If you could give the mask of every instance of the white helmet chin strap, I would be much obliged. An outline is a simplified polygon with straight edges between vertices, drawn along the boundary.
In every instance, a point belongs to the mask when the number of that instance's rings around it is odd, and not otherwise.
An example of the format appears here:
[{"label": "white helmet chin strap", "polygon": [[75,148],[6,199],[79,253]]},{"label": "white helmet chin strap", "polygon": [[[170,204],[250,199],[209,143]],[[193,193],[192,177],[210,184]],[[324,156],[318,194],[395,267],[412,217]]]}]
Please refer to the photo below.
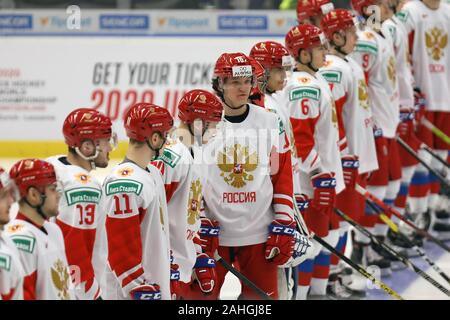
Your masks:
[{"label": "white helmet chin strap", "polygon": [[83,159],[90,162],[91,168],[93,170],[97,169],[96,168],[95,161],[94,161],[98,156],[100,151],[98,146],[96,146],[96,150],[93,156],[86,156],[82,153],[78,147],[75,147],[75,150],[78,156],[79,156]]}]

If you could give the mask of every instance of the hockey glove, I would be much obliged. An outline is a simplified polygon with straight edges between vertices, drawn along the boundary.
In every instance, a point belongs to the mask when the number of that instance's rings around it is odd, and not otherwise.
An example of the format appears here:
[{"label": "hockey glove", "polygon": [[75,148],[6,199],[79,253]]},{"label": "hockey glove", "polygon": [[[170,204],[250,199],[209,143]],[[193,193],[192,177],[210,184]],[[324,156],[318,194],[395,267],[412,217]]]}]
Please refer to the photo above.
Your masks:
[{"label": "hockey glove", "polygon": [[416,87],[415,89],[414,87],[414,103],[415,115],[415,119],[419,124],[421,120],[421,119],[425,114],[427,103],[425,94],[421,92],[420,88]]},{"label": "hockey glove", "polygon": [[346,155],[341,158],[341,159],[343,170],[344,181],[347,189],[354,189],[355,187],[358,174],[358,170],[359,166],[358,156],[352,155]]},{"label": "hockey glove", "polygon": [[331,211],[335,203],[336,191],[335,193],[336,181],[334,177],[334,172],[330,173],[320,173],[312,176],[311,180],[313,185],[314,191],[313,199],[310,204],[314,208],[319,211]]},{"label": "hockey glove", "polygon": [[219,224],[217,221],[206,218],[201,218],[201,224],[199,232],[200,237],[201,241],[201,246],[203,251],[213,257],[219,245],[219,233],[220,229]]},{"label": "hockey glove", "polygon": [[312,249],[313,245],[309,238],[303,235],[295,229],[294,233],[294,237],[295,241],[293,253],[291,258],[284,264],[279,266],[284,268],[295,267],[312,255]]},{"label": "hockey glove", "polygon": [[176,300],[180,298],[181,289],[180,284],[180,273],[178,264],[172,264],[171,262],[170,277],[170,284],[171,296],[172,300]]},{"label": "hockey glove", "polygon": [[206,254],[202,253],[197,255],[196,262],[194,266],[194,279],[197,281],[202,292],[207,294],[212,292],[217,281],[217,277],[215,267],[215,260]]},{"label": "hockey glove", "polygon": [[283,265],[292,257],[294,249],[295,241],[294,234],[296,230],[296,226],[295,222],[288,224],[286,222],[279,220],[274,220],[269,226],[269,234],[268,239],[266,243],[265,250],[265,258],[273,262],[278,265]]},{"label": "hockey glove", "polygon": [[309,206],[310,202],[310,200],[307,195],[303,194],[296,194],[295,196],[296,204],[301,214],[302,212],[302,215]]},{"label": "hockey glove", "polygon": [[136,287],[130,291],[130,295],[132,300],[161,300],[161,294],[159,285],[152,283],[154,284],[143,284]]}]

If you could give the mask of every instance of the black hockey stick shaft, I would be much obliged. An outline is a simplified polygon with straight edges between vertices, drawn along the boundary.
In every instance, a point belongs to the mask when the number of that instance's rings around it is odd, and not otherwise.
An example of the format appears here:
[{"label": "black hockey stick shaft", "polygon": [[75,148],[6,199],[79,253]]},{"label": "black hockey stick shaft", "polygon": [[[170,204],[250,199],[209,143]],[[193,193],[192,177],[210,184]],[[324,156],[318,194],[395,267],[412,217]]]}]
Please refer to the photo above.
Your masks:
[{"label": "black hockey stick shaft", "polygon": [[422,143],[420,147],[427,152],[437,160],[442,163],[442,164],[448,168],[450,167],[449,163],[440,156],[424,143]]},{"label": "black hockey stick shaft", "polygon": [[397,136],[397,140],[402,147],[412,156],[418,161],[426,168],[435,176],[439,179],[440,182],[448,187],[450,187],[450,185],[446,179],[434,169],[429,165],[421,158],[418,155],[404,140]]},{"label": "black hockey stick shaft", "polygon": [[371,274],[363,268],[354,262],[338,251],[321,238],[314,234],[313,238],[320,244],[325,248],[335,255],[341,259],[358,272],[363,276],[371,281],[377,286],[382,289],[391,296],[399,300],[404,300],[398,293],[381,281],[377,279]]},{"label": "black hockey stick shaft", "polygon": [[229,271],[245,284],[247,286],[250,288],[256,293],[264,300],[273,300],[273,298],[271,297],[240,272],[234,268],[231,264],[226,261],[221,257],[217,254],[215,256],[216,261],[217,261],[222,264],[223,267]]},{"label": "black hockey stick shaft", "polygon": [[337,214],[349,223],[366,236],[370,238],[373,242],[387,251],[391,255],[396,258],[423,278],[439,290],[445,294],[450,297],[450,292],[438,282],[425,272],[418,267],[407,258],[397,252],[392,248],[380,240],[376,237],[369,231],[353,220],[340,210],[335,208],[336,215]]},{"label": "black hockey stick shaft", "polygon": [[357,184],[354,189],[363,196],[368,204],[374,204],[385,211],[385,212],[389,212],[396,216],[405,223],[416,231],[417,234],[429,240],[434,242],[446,251],[450,252],[450,248],[442,241],[433,236],[426,231],[418,227],[412,222],[406,218],[396,210],[385,203],[373,195],[365,189]]}]

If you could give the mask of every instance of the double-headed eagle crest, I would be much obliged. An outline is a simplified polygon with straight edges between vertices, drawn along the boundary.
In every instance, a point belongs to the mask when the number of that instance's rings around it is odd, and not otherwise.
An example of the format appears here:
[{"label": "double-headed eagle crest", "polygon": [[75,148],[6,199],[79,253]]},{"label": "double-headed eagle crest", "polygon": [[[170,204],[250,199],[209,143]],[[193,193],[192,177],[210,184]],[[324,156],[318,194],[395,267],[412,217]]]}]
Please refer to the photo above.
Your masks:
[{"label": "double-headed eagle crest", "polygon": [[200,207],[202,195],[202,185],[199,178],[191,182],[190,192],[190,196],[188,206],[188,224],[191,225],[195,224],[195,222],[199,219],[200,215]]},{"label": "double-headed eagle crest", "polygon": [[222,171],[220,175],[226,183],[236,188],[241,188],[245,186],[247,181],[252,181],[255,177],[249,172],[253,172],[258,167],[258,156],[256,152],[250,153],[248,146],[242,146],[239,144],[235,144],[235,145],[224,149],[224,152],[218,152],[218,168]]},{"label": "double-headed eagle crest", "polygon": [[427,49],[427,53],[431,56],[433,60],[439,61],[444,55],[444,50],[448,43],[448,36],[444,30],[434,27],[429,32],[425,32],[425,41]]},{"label": "double-headed eagle crest", "polygon": [[66,265],[59,259],[54,263],[54,265],[51,269],[51,275],[52,281],[54,285],[58,292],[58,297],[63,300],[69,300],[70,298],[69,290],[70,278]]}]

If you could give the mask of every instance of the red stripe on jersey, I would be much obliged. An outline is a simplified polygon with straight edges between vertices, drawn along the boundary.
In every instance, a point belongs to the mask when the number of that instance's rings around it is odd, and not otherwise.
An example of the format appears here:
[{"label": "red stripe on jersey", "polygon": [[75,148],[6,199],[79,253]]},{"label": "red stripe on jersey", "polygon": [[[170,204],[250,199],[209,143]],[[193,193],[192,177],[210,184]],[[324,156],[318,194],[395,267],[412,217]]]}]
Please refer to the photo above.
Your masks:
[{"label": "red stripe on jersey", "polygon": [[[344,95],[344,96],[337,100],[335,102],[337,117],[339,132],[339,141],[344,141],[346,138],[346,131],[343,119],[343,110],[344,106],[347,101],[347,94]],[[340,146],[340,151],[344,150],[347,145],[345,143]]]},{"label": "red stripe on jersey", "polygon": [[305,161],[312,150],[313,150],[315,143],[314,137],[315,127],[319,117],[314,117],[316,118],[302,119],[290,118],[291,121],[297,154],[298,157],[303,161]]},{"label": "red stripe on jersey", "polygon": [[[273,187],[273,192],[274,196],[277,194],[284,195],[289,198],[293,196],[292,168],[291,157],[290,151],[282,153],[275,152],[273,151],[270,158],[271,168],[271,179]],[[273,204],[280,203],[281,198],[273,198],[272,202]],[[272,170],[275,161],[278,160],[278,164],[277,171]],[[293,217],[293,212],[289,212],[291,221]],[[289,208],[293,208],[292,203],[291,203]],[[279,212],[275,212],[276,215]]]},{"label": "red stripe on jersey", "polygon": [[14,289],[13,287],[9,293],[1,294],[0,293],[1,300],[11,300],[13,295],[14,295],[15,291],[15,287]]},{"label": "red stripe on jersey", "polygon": [[66,254],[69,265],[78,266],[80,269],[80,282],[86,282],[85,289],[86,293],[90,289],[94,281],[94,272],[92,264],[92,259],[96,230],[94,229],[79,229],[65,223],[57,218],[56,222],[63,233],[66,251]]},{"label": "red stripe on jersey", "polygon": [[36,300],[36,293],[37,275],[37,271],[36,269],[33,273],[24,277],[23,287],[24,291],[24,300]]},{"label": "red stripe on jersey", "polygon": [[[414,54],[413,53],[414,38],[415,34],[414,31],[411,31],[408,36],[409,52],[410,55]],[[411,60],[410,62],[412,62]]]},{"label": "red stripe on jersey", "polygon": [[166,194],[167,203],[170,201],[173,195],[177,189],[179,185],[179,183],[178,181],[174,181],[169,184],[166,184],[164,185]]},{"label": "red stripe on jersey", "polygon": [[135,215],[127,218],[114,218],[107,216],[106,221],[106,229],[109,255],[108,256],[108,261],[112,269],[118,277],[125,272],[134,268],[141,264],[142,260],[142,249],[140,223],[140,215]]},{"label": "red stripe on jersey", "polygon": [[143,268],[139,268],[139,269],[129,275],[122,280],[122,285],[123,289],[125,287],[131,282],[140,277],[144,274],[144,272]]}]

